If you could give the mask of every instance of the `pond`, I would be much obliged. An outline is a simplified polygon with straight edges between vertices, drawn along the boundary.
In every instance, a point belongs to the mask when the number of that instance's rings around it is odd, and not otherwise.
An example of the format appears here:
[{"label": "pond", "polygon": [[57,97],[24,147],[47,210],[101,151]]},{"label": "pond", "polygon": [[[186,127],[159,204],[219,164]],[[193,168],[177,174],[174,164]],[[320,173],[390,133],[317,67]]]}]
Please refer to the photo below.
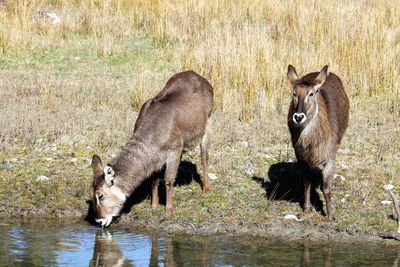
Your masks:
[{"label": "pond", "polygon": [[109,229],[102,229],[89,225],[84,221],[71,223],[55,220],[0,219],[0,232],[2,239],[0,243],[0,266],[20,265],[35,266],[179,266],[348,266],[398,266],[400,257],[400,251],[387,248],[373,248],[366,246],[331,244],[324,245],[301,242],[297,243],[251,237],[201,236],[169,236],[157,233],[141,232],[128,226],[115,225]]}]

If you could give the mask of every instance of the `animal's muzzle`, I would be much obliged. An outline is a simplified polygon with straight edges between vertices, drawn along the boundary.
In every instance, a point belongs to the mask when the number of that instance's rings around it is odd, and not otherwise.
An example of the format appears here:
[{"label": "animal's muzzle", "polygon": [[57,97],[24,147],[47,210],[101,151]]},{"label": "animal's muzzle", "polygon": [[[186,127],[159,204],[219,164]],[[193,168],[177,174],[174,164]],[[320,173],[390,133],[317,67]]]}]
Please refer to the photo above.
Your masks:
[{"label": "animal's muzzle", "polygon": [[304,122],[306,119],[306,115],[303,113],[294,113],[293,117],[293,121],[296,123],[300,124]]}]

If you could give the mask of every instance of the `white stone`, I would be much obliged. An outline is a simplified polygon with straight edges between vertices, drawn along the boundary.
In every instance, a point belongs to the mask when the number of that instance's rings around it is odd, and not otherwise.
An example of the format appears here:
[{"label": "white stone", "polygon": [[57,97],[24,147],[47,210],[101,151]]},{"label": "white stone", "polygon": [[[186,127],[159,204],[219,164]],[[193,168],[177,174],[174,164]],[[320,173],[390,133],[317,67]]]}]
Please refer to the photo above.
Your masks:
[{"label": "white stone", "polygon": [[117,154],[112,154],[109,156],[113,159],[117,158]]},{"label": "white stone", "polygon": [[249,147],[249,142],[245,141],[242,141],[241,144],[243,147]]},{"label": "white stone", "polygon": [[340,151],[341,153],[346,155],[350,153],[350,149],[346,148],[344,149],[339,149],[339,153]]},{"label": "white stone", "polygon": [[348,170],[349,168],[349,166],[343,163],[339,166],[344,170]]},{"label": "white stone", "polygon": [[72,163],[76,163],[77,162],[77,158],[72,158],[71,161]]},{"label": "white stone", "polygon": [[333,174],[335,175],[333,177],[335,180],[338,179],[342,182],[346,181],[346,178],[341,175],[337,174]]},{"label": "white stone", "polygon": [[50,180],[49,179],[47,176],[41,175],[37,177],[36,180],[36,181],[40,181],[39,182]]},{"label": "white stone", "polygon": [[50,157],[49,157],[44,160],[48,161],[50,161],[54,160]]},{"label": "white stone", "polygon": [[208,178],[211,180],[216,180],[217,178],[217,176],[216,175],[212,173],[208,173]]},{"label": "white stone", "polygon": [[392,201],[384,200],[385,201],[381,201],[381,204],[386,205],[388,205],[392,204]]},{"label": "white stone", "polygon": [[45,12],[44,15],[52,24],[60,24],[61,20],[60,19],[55,13],[51,12]]},{"label": "white stone", "polygon": [[346,201],[345,197],[344,199],[343,197],[341,200],[342,203],[345,203]]},{"label": "white stone", "polygon": [[17,162],[18,160],[18,158],[12,158],[11,161],[13,162]]},{"label": "white stone", "polygon": [[382,187],[386,190],[393,190],[395,188],[394,185],[390,184],[387,184]]},{"label": "white stone", "polygon": [[288,214],[284,216],[284,219],[287,220],[293,220],[300,221],[298,217],[296,215],[290,214]]},{"label": "white stone", "polygon": [[345,194],[345,197],[350,197],[352,195],[350,194]]}]

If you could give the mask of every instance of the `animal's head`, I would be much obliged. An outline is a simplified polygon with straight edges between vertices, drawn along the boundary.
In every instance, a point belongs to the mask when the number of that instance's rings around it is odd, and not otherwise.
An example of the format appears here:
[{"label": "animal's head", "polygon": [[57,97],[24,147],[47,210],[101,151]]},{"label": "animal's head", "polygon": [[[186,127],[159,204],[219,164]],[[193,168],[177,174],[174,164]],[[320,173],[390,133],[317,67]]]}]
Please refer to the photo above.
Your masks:
[{"label": "animal's head", "polygon": [[305,80],[299,78],[295,69],[292,65],[289,65],[287,74],[288,78],[291,83],[293,91],[293,98],[292,105],[293,115],[291,119],[295,125],[299,126],[304,127],[317,115],[318,111],[318,94],[322,85],[325,81],[328,75],[328,65],[324,66],[321,71],[314,80]]},{"label": "animal's head", "polygon": [[93,155],[91,166],[93,170],[94,176],[93,183],[91,189],[91,196],[93,203],[94,214],[96,222],[100,224],[103,227],[107,227],[112,222],[113,217],[119,215],[120,212],[126,200],[126,195],[122,191],[115,183],[115,178],[116,174],[111,165],[103,166],[100,159],[97,155]]}]

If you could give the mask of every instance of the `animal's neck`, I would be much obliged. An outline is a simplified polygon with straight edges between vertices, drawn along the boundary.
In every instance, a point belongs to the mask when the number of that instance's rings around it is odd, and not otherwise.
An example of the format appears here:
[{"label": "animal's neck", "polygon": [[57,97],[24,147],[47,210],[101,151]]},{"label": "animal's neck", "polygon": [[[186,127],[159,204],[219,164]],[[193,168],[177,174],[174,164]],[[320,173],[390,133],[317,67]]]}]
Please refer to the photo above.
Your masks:
[{"label": "animal's neck", "polygon": [[159,148],[154,145],[150,142],[147,142],[141,138],[134,135],[132,139],[127,143],[118,157],[111,164],[115,171],[115,177],[114,182],[123,192],[127,197],[147,178],[154,172],[160,170],[164,164],[163,155]]},{"label": "animal's neck", "polygon": [[313,146],[313,144],[323,144],[325,140],[327,140],[330,135],[330,130],[328,118],[328,115],[325,109],[318,106],[317,104],[316,108],[316,112],[313,118],[304,129],[301,130],[298,142],[298,144],[304,147]]}]

